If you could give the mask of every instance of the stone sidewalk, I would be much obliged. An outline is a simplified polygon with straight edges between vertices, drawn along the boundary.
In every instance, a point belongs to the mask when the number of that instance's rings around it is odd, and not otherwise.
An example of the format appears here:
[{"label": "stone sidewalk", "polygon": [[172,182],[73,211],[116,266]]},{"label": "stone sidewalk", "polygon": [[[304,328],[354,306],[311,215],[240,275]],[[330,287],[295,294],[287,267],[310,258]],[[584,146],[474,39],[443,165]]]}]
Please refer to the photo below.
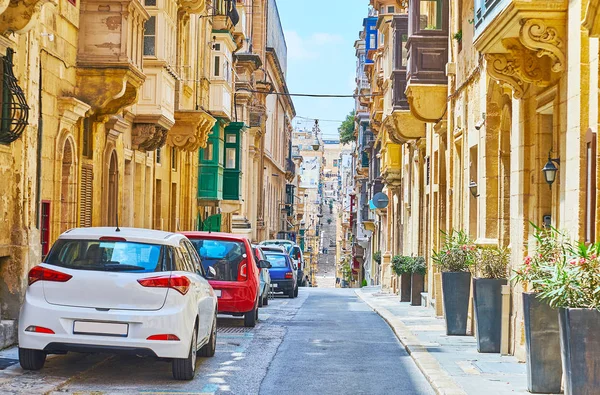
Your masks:
[{"label": "stone sidewalk", "polygon": [[363,300],[387,322],[432,386],[437,394],[458,395],[482,395],[529,394],[527,388],[526,365],[517,361],[515,357],[496,354],[477,353],[476,340],[474,336],[446,336],[444,319],[435,317],[433,309],[422,307],[412,306],[408,303],[400,303],[399,296],[381,292],[380,287],[366,287],[356,291],[357,295]]}]

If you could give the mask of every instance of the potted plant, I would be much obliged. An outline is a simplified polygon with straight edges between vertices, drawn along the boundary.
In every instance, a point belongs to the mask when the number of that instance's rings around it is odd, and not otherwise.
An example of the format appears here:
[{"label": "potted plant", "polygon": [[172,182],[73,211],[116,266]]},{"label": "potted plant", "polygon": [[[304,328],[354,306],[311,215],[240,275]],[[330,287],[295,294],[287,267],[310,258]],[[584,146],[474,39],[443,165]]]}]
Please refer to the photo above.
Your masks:
[{"label": "potted plant", "polygon": [[466,335],[467,328],[468,308],[470,292],[471,275],[469,270],[475,259],[476,247],[465,232],[461,231],[453,230],[450,234],[442,232],[444,239],[442,247],[439,252],[434,251],[432,257],[433,261],[442,270],[442,295],[447,335]]},{"label": "potted plant", "polygon": [[381,264],[381,258],[382,260],[381,251],[378,251],[373,254],[373,259],[377,264]]},{"label": "potted plant", "polygon": [[410,302],[411,298],[411,268],[412,262],[414,259],[413,257],[397,255],[392,258],[392,271],[398,276],[400,276],[400,294],[401,302]]},{"label": "potted plant", "polygon": [[478,249],[476,262],[474,266],[473,291],[475,326],[478,352],[487,353],[499,353],[501,346],[502,304],[502,286],[507,284],[508,270],[510,255],[507,249],[495,247],[487,247]]},{"label": "potted plant", "polygon": [[522,283],[526,291],[522,293],[523,307],[528,391],[534,393],[561,393],[562,365],[560,355],[560,338],[557,312],[546,302],[539,297],[543,284],[542,280],[550,275],[550,271],[546,268],[551,266],[571,249],[570,243],[564,235],[552,228],[539,228],[532,224],[535,230],[534,235],[536,248],[525,258],[523,263],[514,273],[512,281]]},{"label": "potted plant", "polygon": [[567,244],[563,254],[557,257],[553,264],[541,268],[550,275],[544,276],[535,281],[539,287],[539,297],[552,307],[558,309],[558,316],[562,364],[564,376],[564,388],[566,394],[588,394],[597,393],[600,386],[600,327],[600,243],[594,243],[588,246],[583,244],[571,245]]},{"label": "potted plant", "polygon": [[411,269],[411,299],[410,301],[412,306],[421,306],[421,294],[424,290],[424,277],[426,273],[427,269],[426,263],[424,257],[416,257],[412,260]]}]

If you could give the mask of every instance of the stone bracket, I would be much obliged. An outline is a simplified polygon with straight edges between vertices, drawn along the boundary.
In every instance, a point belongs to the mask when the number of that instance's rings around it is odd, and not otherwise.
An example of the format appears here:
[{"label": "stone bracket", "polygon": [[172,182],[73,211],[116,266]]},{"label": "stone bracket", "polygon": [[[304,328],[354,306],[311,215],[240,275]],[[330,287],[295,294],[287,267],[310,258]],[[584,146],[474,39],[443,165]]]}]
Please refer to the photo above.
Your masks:
[{"label": "stone bracket", "polygon": [[166,142],[168,146],[176,147],[184,151],[193,152],[206,147],[209,135],[217,120],[205,112],[200,110],[198,111],[175,111],[175,124],[168,133]]},{"label": "stone bracket", "polygon": [[58,109],[61,120],[69,125],[74,125],[78,122],[80,118],[85,117],[86,113],[90,110],[90,106],[83,102],[75,98],[71,97],[60,97],[58,100]]},{"label": "stone bracket", "polygon": [[560,21],[547,22],[541,19],[522,19],[519,37],[504,38],[501,42],[508,53],[489,53],[484,56],[488,64],[487,71],[492,78],[512,88],[514,97],[518,99],[523,97],[530,84],[540,87],[550,86],[557,74],[565,70],[566,65],[565,46],[561,37],[564,33],[564,27],[560,26]]},{"label": "stone bracket", "polygon": [[168,130],[160,126],[149,123],[144,123],[142,124],[136,124],[132,131],[132,148],[141,151],[154,151],[165,145],[167,137]]},{"label": "stone bracket", "polygon": [[437,85],[415,84],[410,83],[407,88],[406,95],[410,110],[414,118],[423,122],[432,123],[436,123],[443,118],[447,109],[448,89],[448,85]]},{"label": "stone bracket", "polygon": [[416,118],[411,112],[410,110],[396,110],[398,111],[393,111],[391,115],[387,117],[383,123],[383,127],[387,128],[387,135],[391,141],[397,144],[402,144],[408,141],[423,138],[426,136],[426,131],[425,122]]}]

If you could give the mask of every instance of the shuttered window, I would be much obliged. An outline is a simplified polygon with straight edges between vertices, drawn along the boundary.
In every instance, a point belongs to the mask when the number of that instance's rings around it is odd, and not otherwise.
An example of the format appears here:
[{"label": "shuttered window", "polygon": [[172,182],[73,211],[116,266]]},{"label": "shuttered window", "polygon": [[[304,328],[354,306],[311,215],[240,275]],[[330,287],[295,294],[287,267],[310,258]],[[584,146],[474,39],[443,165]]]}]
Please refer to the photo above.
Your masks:
[{"label": "shuttered window", "polygon": [[81,192],[80,215],[80,227],[92,227],[92,212],[93,190],[93,168],[90,166],[82,166],[81,183]]}]

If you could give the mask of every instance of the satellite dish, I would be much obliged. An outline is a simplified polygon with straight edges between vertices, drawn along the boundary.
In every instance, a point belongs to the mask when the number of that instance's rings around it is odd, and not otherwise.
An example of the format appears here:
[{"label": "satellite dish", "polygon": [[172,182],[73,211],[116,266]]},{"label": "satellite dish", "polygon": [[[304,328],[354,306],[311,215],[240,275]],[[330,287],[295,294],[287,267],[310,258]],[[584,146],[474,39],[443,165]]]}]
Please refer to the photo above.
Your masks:
[{"label": "satellite dish", "polygon": [[383,209],[387,207],[389,203],[389,200],[386,194],[380,192],[376,194],[373,197],[372,201],[374,206],[379,209]]}]

